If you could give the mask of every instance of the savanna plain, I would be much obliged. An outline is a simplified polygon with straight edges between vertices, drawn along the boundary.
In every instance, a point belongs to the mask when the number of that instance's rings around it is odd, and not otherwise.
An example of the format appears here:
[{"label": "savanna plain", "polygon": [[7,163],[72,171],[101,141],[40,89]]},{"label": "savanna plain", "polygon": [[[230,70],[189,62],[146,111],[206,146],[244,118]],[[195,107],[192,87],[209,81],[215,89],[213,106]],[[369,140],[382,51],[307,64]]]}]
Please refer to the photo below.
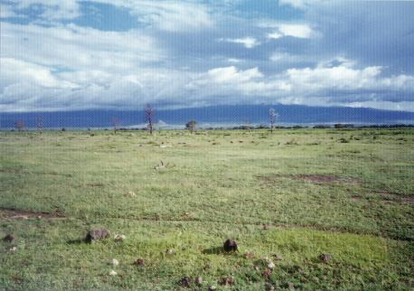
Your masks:
[{"label": "savanna plain", "polygon": [[[392,129],[318,129],[229,131],[158,131],[151,135],[145,131],[91,131],[0,132],[0,274],[0,290],[273,290],[286,289],[329,290],[414,290],[414,129],[396,128]],[[112,234],[104,240],[88,243],[83,240],[89,230],[95,228],[105,228]],[[229,237],[237,242],[238,251],[226,253],[222,244]],[[14,239],[3,240],[7,235],[12,235]]]}]

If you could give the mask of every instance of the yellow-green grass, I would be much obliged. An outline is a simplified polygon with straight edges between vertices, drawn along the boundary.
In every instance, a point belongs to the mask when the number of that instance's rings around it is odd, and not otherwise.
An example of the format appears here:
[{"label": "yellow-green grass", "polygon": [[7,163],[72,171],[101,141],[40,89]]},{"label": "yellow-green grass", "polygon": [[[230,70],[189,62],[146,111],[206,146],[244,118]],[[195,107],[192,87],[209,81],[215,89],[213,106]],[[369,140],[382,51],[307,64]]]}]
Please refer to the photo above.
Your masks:
[{"label": "yellow-green grass", "polygon": [[[302,129],[298,130],[258,131],[199,131],[194,134],[184,131],[161,131],[152,136],[142,131],[121,131],[115,135],[112,131],[74,132],[0,132],[0,238],[12,232],[17,238],[14,243],[0,242],[0,289],[94,289],[175,290],[183,287],[177,283],[184,276],[204,278],[201,288],[192,283],[191,288],[205,289],[214,284],[218,289],[259,290],[270,284],[279,289],[297,288],[310,289],[410,289],[414,287],[413,263],[414,249],[414,129],[317,130]],[[125,242],[115,242],[113,238],[91,245],[80,242],[89,228],[100,226],[108,228],[114,234],[127,235]],[[52,218],[29,215],[28,219],[11,218],[9,210],[58,213],[65,216]],[[239,253],[223,254],[220,248],[226,238],[233,238],[239,243]],[[262,258],[274,260],[276,267],[266,276]],[[234,285],[225,287],[217,283],[224,277],[234,277]],[[333,259],[324,263],[318,258],[321,253],[331,254]],[[131,265],[138,258],[145,259],[145,266]],[[108,264],[113,257],[121,262],[117,268]],[[111,269],[117,270],[118,276],[108,276]],[[10,246],[17,246],[16,251],[9,251]],[[274,254],[284,259],[275,261]]]}]

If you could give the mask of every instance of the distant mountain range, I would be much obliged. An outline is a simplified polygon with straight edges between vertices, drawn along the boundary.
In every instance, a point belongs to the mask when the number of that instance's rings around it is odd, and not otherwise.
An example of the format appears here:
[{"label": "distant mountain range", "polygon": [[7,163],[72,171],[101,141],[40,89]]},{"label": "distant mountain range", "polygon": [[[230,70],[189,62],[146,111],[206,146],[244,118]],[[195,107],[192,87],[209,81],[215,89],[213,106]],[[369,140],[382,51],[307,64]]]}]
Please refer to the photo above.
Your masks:
[{"label": "distant mountain range", "polygon": [[[269,109],[273,107],[279,115],[275,125],[311,125],[343,123],[360,125],[381,124],[414,124],[414,112],[388,111],[363,108],[337,107],[314,107],[295,105],[237,105],[233,106],[216,106],[197,108],[166,110],[155,110],[155,119],[165,128],[181,128],[190,120],[196,120],[201,127],[222,127],[239,126],[248,124],[252,125],[269,124]],[[88,110],[84,111],[52,112],[20,113],[0,113],[0,128],[5,129],[14,128],[16,121],[23,122],[27,128],[35,128],[37,119],[42,116],[44,128],[103,128],[112,127],[113,118],[119,119],[119,127],[143,127],[145,123],[144,111]]]}]

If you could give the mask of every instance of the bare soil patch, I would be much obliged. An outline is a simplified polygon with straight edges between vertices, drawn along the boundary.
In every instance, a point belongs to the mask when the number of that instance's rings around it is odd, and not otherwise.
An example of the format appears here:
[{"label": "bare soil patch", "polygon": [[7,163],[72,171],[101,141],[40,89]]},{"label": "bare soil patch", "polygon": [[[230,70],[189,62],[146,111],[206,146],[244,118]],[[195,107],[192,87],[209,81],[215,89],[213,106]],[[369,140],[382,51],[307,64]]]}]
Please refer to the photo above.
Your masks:
[{"label": "bare soil patch", "polygon": [[95,188],[100,188],[104,187],[104,184],[98,183],[94,184],[87,184],[88,187]]},{"label": "bare soil patch", "polygon": [[414,203],[414,195],[404,195],[387,191],[383,190],[385,191],[380,191],[372,192],[366,195],[365,197],[361,196],[352,196],[350,199],[353,201],[364,201],[371,200],[372,198],[377,199],[379,198],[380,202],[387,203]]},{"label": "bare soil patch", "polygon": [[410,196],[412,197],[406,197],[402,199],[401,198],[401,202],[410,203],[414,203],[414,196]]},{"label": "bare soil patch", "polygon": [[13,169],[0,169],[0,173],[14,174],[18,174],[21,173],[21,170]]},{"label": "bare soil patch", "polygon": [[56,218],[61,218],[65,217],[62,213],[56,212],[52,213],[40,212],[36,212],[23,210],[13,209],[0,209],[0,219],[4,218],[9,219],[19,219],[40,218],[45,218],[49,219]]},{"label": "bare soil patch", "polygon": [[282,178],[288,178],[294,180],[302,181],[306,181],[319,184],[329,183],[342,182],[352,184],[357,184],[361,183],[361,179],[346,177],[342,177],[331,175],[308,174],[275,174],[271,176],[257,176],[258,179],[264,182],[274,182],[279,180]]},{"label": "bare soil patch", "polygon": [[27,174],[44,175],[61,176],[68,177],[72,177],[72,175],[70,174],[65,174],[53,172],[29,172],[17,169],[0,169],[0,173],[13,174]]}]

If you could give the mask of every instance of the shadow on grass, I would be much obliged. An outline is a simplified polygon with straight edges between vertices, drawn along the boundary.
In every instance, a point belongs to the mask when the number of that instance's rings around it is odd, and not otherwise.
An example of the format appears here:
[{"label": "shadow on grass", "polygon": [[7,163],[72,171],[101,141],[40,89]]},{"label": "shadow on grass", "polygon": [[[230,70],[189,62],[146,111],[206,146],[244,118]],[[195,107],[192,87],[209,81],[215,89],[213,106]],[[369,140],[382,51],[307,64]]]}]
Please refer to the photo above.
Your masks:
[{"label": "shadow on grass", "polygon": [[218,255],[221,254],[228,254],[228,253],[224,251],[223,247],[213,247],[211,248],[205,249],[201,252],[204,254],[211,254],[209,255],[214,254]]},{"label": "shadow on grass", "polygon": [[204,254],[213,255],[234,255],[238,254],[238,251],[236,251],[226,252],[223,247],[213,247],[211,248],[205,249],[201,252]]},{"label": "shadow on grass", "polygon": [[73,245],[86,244],[89,242],[85,239],[75,239],[71,240],[68,240],[67,243],[69,245]]}]

